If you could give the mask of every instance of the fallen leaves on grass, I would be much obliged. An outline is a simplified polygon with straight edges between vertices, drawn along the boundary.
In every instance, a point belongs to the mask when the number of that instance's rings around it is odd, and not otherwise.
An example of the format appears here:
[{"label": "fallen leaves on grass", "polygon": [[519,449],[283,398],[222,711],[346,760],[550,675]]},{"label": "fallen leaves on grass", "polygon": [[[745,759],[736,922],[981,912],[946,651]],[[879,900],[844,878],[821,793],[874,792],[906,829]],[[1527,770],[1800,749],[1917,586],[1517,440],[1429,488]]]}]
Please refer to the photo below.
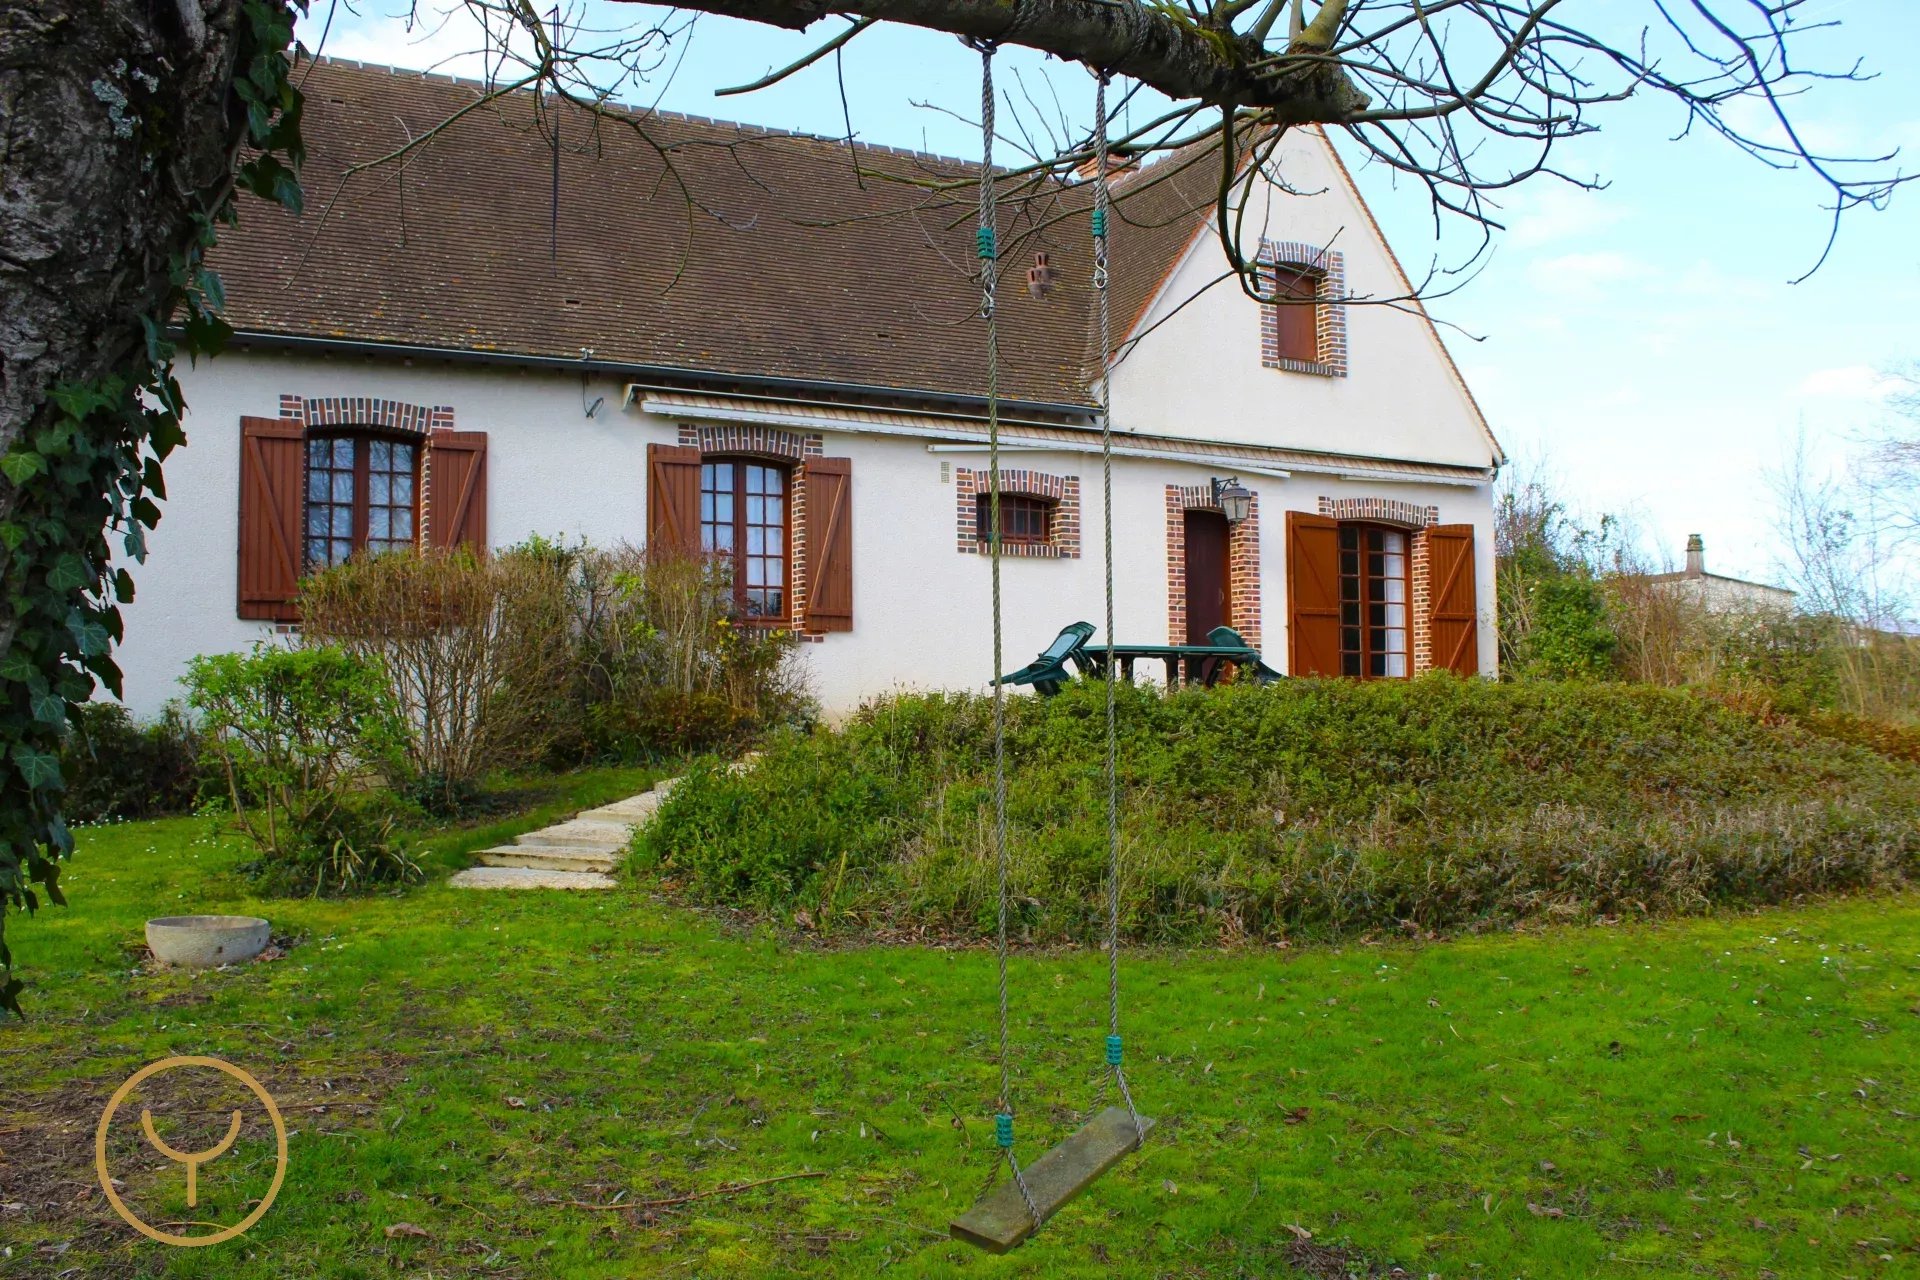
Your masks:
[{"label": "fallen leaves on grass", "polygon": [[1533,1216],[1548,1218],[1562,1218],[1566,1217],[1564,1209],[1558,1207],[1528,1202],[1526,1207]]},{"label": "fallen leaves on grass", "polygon": [[387,1226],[384,1231],[385,1236],[389,1238],[430,1238],[431,1233],[418,1225],[407,1222],[399,1222]]}]

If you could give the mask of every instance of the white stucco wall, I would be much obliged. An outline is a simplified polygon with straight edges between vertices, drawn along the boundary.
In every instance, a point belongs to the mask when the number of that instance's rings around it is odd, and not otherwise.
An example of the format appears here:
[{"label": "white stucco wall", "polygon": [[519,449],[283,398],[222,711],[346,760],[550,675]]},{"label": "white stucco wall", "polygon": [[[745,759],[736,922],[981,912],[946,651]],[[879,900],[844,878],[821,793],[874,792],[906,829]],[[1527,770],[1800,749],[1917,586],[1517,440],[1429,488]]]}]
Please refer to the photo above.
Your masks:
[{"label": "white stucco wall", "polygon": [[[678,422],[622,406],[624,385],[569,376],[424,362],[414,364],[235,352],[185,373],[189,443],[167,463],[168,500],[146,564],[134,567],[138,593],[126,612],[127,640],[120,652],[129,706],[146,716],[180,693],[178,679],[193,654],[244,648],[272,633],[272,626],[235,617],[239,418],[276,415],[281,393],[378,397],[453,408],[458,429],[488,432],[488,527],[496,547],[536,534],[605,542],[645,540],[645,446],[677,440]],[[956,493],[940,466],[983,468],[985,453],[930,453],[921,440],[828,432],[825,452],[853,460],[855,628],[802,647],[819,695],[829,712],[847,711],[865,697],[892,689],[983,688],[992,671],[988,559],[956,550]],[[1491,672],[1493,656],[1491,502],[1487,487],[1352,482],[1299,474],[1289,478],[1242,475],[1261,500],[1263,635],[1251,636],[1275,667],[1285,667],[1285,510],[1315,511],[1318,497],[1378,497],[1439,506],[1441,521],[1475,525],[1483,665]],[[1085,453],[1020,452],[1002,463],[1081,478],[1083,555],[1077,559],[1008,559],[1002,562],[1006,668],[1022,665],[1070,621],[1103,621],[1099,459]],[[1166,485],[1197,485],[1232,468],[1124,458],[1115,463],[1117,632],[1123,641],[1161,643],[1167,640]],[[592,421],[582,411],[597,396],[605,401]]]},{"label": "white stucco wall", "polygon": [[1359,456],[1486,467],[1495,454],[1427,319],[1408,306],[1364,305],[1361,300],[1405,298],[1407,287],[1323,139],[1311,130],[1295,130],[1279,145],[1272,164],[1293,190],[1282,191],[1263,178],[1255,183],[1244,221],[1243,254],[1251,261],[1262,240],[1303,242],[1342,253],[1346,272],[1348,375],[1335,377],[1267,368],[1261,358],[1261,307],[1231,279],[1219,281],[1227,261],[1211,228],[1196,241],[1144,317],[1146,333],[1114,370],[1115,425],[1121,430],[1331,452]]}]

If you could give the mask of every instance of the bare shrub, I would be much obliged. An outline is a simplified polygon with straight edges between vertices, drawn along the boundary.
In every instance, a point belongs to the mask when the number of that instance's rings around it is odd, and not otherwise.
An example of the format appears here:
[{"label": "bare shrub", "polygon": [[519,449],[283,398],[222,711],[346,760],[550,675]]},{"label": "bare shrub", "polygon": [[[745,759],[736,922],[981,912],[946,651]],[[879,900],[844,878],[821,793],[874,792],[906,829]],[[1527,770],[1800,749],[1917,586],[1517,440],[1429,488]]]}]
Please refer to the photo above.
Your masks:
[{"label": "bare shrub", "polygon": [[567,690],[573,677],[576,621],[567,558],[537,544],[484,558],[468,550],[416,549],[349,561],[311,576],[304,584],[300,604],[305,637],[381,663],[408,729],[404,758],[408,777],[402,780],[428,802],[455,803],[488,771],[534,763],[545,757],[565,719]]}]

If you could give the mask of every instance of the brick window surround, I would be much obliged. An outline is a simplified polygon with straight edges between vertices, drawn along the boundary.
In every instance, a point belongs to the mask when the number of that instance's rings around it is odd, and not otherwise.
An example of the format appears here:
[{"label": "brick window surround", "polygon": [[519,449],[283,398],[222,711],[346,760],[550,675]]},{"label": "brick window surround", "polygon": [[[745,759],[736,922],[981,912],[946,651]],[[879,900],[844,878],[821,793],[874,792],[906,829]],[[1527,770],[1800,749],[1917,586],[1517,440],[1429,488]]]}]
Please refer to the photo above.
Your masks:
[{"label": "brick window surround", "polygon": [[1318,514],[1338,520],[1393,526],[1405,529],[1410,535],[1408,572],[1410,675],[1417,676],[1433,671],[1431,549],[1426,530],[1440,521],[1438,507],[1382,498],[1337,499],[1323,495],[1318,498]]},{"label": "brick window surround", "polygon": [[[1344,259],[1342,252],[1301,242],[1261,240],[1256,262],[1310,272],[1318,280],[1318,300],[1315,310],[1318,356],[1310,362],[1281,355],[1278,307],[1298,304],[1272,303],[1262,304],[1262,362],[1266,367],[1327,377],[1346,377],[1348,373],[1348,348]],[[1262,272],[1262,289],[1272,288],[1271,276]]]},{"label": "brick window surround", "polygon": [[[1003,468],[1000,472],[1001,495],[1035,497],[1051,503],[1046,541],[1033,543],[1001,542],[1002,556],[1037,558],[1079,558],[1081,537],[1081,504],[1080,481],[1077,476],[1054,475],[1031,470]],[[957,551],[970,554],[990,554],[990,542],[979,525],[980,498],[990,492],[990,472],[986,470],[955,469]]]},{"label": "brick window surround", "polygon": [[824,633],[808,633],[804,625],[809,584],[806,523],[807,500],[805,470],[799,464],[810,458],[825,457],[824,440],[820,433],[799,433],[775,428],[737,424],[702,424],[680,423],[676,443],[708,454],[772,460],[791,464],[788,483],[790,629],[803,640],[814,642],[824,641]]},{"label": "brick window surround", "polygon": [[[1251,644],[1260,646],[1262,631],[1259,494],[1254,492],[1247,517],[1229,529],[1229,591],[1230,625]],[[1169,644],[1185,644],[1187,634],[1185,512],[1194,509],[1220,512],[1209,484],[1193,486],[1167,485],[1165,490]]]},{"label": "brick window surround", "polygon": [[[430,406],[377,397],[355,396],[304,396],[283,392],[279,397],[279,419],[303,423],[309,432],[334,428],[382,428],[418,437],[424,441],[430,431],[456,429],[455,410],[450,406]],[[431,518],[430,487],[425,483],[425,456],[420,456],[414,530],[422,538]],[[302,478],[302,493],[306,491],[306,480]],[[298,629],[288,625],[290,633]]]}]

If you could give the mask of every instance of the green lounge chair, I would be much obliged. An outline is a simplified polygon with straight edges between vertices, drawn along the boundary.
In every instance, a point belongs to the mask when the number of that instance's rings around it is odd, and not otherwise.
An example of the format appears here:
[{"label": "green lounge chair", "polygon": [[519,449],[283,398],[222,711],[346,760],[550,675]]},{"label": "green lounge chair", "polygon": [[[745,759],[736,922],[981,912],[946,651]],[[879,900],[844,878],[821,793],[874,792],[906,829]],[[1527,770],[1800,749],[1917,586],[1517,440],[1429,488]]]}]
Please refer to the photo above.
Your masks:
[{"label": "green lounge chair", "polygon": [[1071,662],[1084,670],[1083,651],[1095,630],[1092,624],[1082,621],[1064,627],[1054,641],[1031,662],[1019,670],[1000,677],[996,683],[1007,685],[1031,685],[1040,693],[1047,696],[1055,695],[1070,677],[1067,665]]}]

